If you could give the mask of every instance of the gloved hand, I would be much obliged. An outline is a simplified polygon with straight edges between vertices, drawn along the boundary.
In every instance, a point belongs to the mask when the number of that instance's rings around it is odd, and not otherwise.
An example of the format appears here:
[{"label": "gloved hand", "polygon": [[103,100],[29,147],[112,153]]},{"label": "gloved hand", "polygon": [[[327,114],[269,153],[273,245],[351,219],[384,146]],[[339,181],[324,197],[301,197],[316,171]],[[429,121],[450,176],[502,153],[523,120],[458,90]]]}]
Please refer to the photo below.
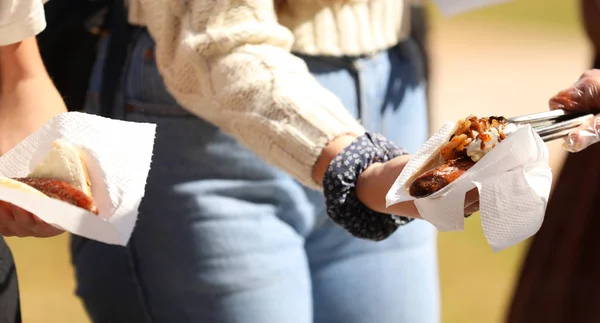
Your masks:
[{"label": "gloved hand", "polygon": [[[594,69],[585,72],[576,83],[569,88],[560,92],[550,99],[549,104],[551,110],[562,109],[567,111],[578,112],[600,113],[600,70]],[[568,152],[578,152],[586,148],[595,143],[600,142],[600,115],[596,115],[581,126],[571,131],[565,139],[563,146]]]}]

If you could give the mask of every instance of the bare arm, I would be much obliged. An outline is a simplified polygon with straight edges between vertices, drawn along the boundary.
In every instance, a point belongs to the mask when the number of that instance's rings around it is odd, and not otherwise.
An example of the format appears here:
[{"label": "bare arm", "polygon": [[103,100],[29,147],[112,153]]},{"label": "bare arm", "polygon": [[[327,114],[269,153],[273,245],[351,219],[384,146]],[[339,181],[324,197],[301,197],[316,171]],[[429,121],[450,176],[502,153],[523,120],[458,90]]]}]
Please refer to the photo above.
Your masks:
[{"label": "bare arm", "polygon": [[19,82],[38,77],[48,77],[39,54],[35,37],[31,37],[19,42],[2,46],[0,46],[0,93],[5,93],[15,89]]},{"label": "bare arm", "polygon": [[[15,89],[20,82],[37,77],[47,77],[46,71],[40,56],[35,37],[40,32],[44,29],[46,25],[42,0],[2,0],[0,3],[0,94],[6,95]],[[0,105],[0,109],[5,108]]]},{"label": "bare arm", "polygon": [[1,155],[18,143],[26,136],[37,129],[56,114],[66,110],[63,102],[47,73],[38,49],[35,36],[45,28],[46,24],[43,5],[43,0],[0,0],[0,7],[0,151]]},{"label": "bare arm", "polygon": [[17,144],[28,135],[36,130],[58,113],[65,112],[66,108],[60,95],[54,86],[46,71],[38,50],[35,37],[31,37],[20,42],[0,47],[0,130],[0,154],[4,153]]},{"label": "bare arm", "polygon": [[[37,46],[35,35],[44,29],[45,23],[43,8],[41,0],[0,0],[0,154],[4,153],[13,147],[28,135],[36,130],[56,114],[66,111],[64,104],[46,71]],[[48,237],[60,234],[62,231],[51,226],[28,212],[4,202],[0,202],[0,235],[25,237],[25,236]]]}]

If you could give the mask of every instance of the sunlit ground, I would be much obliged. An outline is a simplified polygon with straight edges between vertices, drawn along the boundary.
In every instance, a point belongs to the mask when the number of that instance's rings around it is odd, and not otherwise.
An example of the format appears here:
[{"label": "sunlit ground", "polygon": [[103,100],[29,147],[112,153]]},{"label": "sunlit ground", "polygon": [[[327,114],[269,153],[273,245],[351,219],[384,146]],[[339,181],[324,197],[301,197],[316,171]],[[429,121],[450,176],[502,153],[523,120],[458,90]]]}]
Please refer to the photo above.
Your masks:
[{"label": "sunlit ground", "polygon": [[[509,115],[546,110],[546,101],[552,93],[570,84],[588,64],[589,53],[578,23],[576,1],[554,0],[518,0],[514,2],[451,19],[441,19],[434,10],[432,42],[434,73],[432,84],[433,124],[435,128],[446,120],[454,120],[471,113],[482,115],[495,113]],[[476,216],[468,221],[465,232],[442,233],[439,240],[443,298],[444,323],[488,323],[501,322],[511,294],[525,248],[525,242],[495,255],[486,243]],[[24,323],[88,322],[79,301],[74,297],[74,284],[67,251],[68,235],[50,239],[8,239],[16,257],[20,278]],[[552,165],[555,170],[559,169],[563,156],[557,142],[550,145],[553,158]]]}]

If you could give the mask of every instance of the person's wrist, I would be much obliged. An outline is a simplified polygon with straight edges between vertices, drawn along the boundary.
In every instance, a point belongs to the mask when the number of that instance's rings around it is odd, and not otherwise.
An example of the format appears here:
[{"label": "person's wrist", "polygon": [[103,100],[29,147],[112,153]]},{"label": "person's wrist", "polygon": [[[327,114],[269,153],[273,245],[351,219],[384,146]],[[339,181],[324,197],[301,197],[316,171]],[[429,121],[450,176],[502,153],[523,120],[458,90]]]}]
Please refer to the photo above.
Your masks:
[{"label": "person's wrist", "polygon": [[313,168],[312,176],[314,181],[318,183],[322,183],[324,175],[332,160],[342,151],[347,147],[354,141],[359,137],[359,135],[351,134],[345,134],[337,137],[332,140],[325,146],[315,164]]},{"label": "person's wrist", "polygon": [[[360,202],[372,210],[383,213],[386,212],[381,203],[374,193],[374,191],[379,191],[378,187],[377,179],[382,179],[381,175],[385,167],[385,163],[378,162],[371,165],[361,173],[356,182],[356,187],[355,189],[356,195]],[[385,199],[385,195],[383,195],[383,199]]]},{"label": "person's wrist", "polygon": [[[385,210],[385,200],[387,179],[378,183],[377,179],[386,178],[387,161],[399,156],[406,155],[406,151],[396,146],[385,138],[377,134],[365,133],[345,148],[333,159],[324,175],[323,188],[328,216],[337,224],[356,237],[373,240],[381,240],[386,238],[394,232],[398,227],[411,221],[412,219],[400,216],[395,216],[387,212],[380,212],[376,210]],[[357,182],[361,176],[363,201],[359,199],[357,193]],[[389,176],[390,184],[395,180],[395,176]],[[367,168],[371,168],[366,174]]]}]

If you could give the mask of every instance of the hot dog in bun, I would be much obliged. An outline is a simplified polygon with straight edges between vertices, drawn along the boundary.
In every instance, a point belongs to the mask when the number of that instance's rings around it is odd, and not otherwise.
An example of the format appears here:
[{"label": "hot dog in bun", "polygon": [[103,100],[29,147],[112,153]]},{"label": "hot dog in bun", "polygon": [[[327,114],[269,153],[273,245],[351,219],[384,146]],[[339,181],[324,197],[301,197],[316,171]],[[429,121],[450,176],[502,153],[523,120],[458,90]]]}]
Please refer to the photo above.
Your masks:
[{"label": "hot dog in bun", "polygon": [[509,135],[517,129],[516,125],[508,122],[502,117],[496,117],[478,118],[473,115],[459,121],[454,132],[446,143],[440,147],[439,154],[427,163],[422,172],[418,173],[411,183],[408,189],[411,196],[419,198],[428,196],[442,189],[455,180],[468,170],[486,154]]},{"label": "hot dog in bun", "polygon": [[51,149],[45,160],[35,167],[33,171],[26,177],[20,178],[14,178],[0,177],[0,186],[17,189],[42,196],[58,199],[89,211],[98,215],[98,210],[92,197],[90,180],[89,179],[86,166],[78,149],[66,140],[60,139],[53,142]]}]

